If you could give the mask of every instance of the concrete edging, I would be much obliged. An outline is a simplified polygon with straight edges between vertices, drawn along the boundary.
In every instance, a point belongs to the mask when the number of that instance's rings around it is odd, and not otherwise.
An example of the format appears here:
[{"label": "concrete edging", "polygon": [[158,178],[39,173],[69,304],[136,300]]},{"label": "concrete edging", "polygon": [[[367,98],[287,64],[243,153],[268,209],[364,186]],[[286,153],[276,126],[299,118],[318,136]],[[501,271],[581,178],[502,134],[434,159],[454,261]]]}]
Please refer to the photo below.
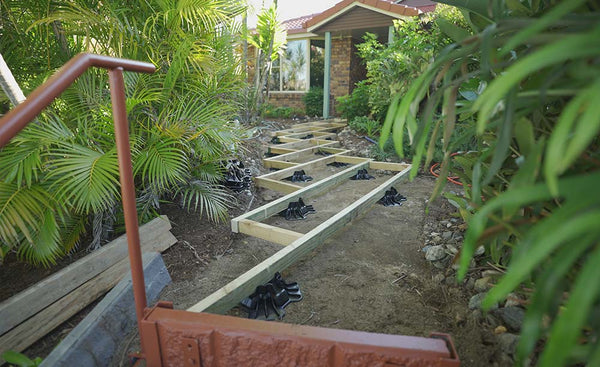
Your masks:
[{"label": "concrete edging", "polygon": [[[131,273],[124,277],[102,300],[61,342],[42,362],[41,367],[62,366],[78,366],[82,367],[91,366],[97,367],[106,366],[111,362],[114,353],[119,347],[123,340],[136,326],[136,319],[131,277]],[[152,252],[143,254],[144,274],[148,304],[152,304],[166,285],[172,281],[159,252]]]}]

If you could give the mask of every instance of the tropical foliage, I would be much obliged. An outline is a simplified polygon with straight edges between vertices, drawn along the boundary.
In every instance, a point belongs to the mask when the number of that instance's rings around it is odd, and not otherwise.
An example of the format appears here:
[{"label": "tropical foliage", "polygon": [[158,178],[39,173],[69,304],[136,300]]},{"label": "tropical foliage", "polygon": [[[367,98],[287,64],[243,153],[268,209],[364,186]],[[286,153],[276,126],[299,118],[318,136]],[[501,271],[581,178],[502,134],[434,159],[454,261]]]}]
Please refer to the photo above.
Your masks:
[{"label": "tropical foliage", "polygon": [[[232,51],[237,40],[238,26],[232,19],[244,10],[240,2],[215,0],[181,1],[63,1],[24,0],[2,2],[2,33],[0,50],[24,89],[31,90],[73,55],[83,51],[153,62],[158,70],[154,75],[126,74],[125,78],[134,172],[138,193],[138,211],[143,221],[155,215],[161,200],[173,200],[214,220],[225,218],[229,196],[218,184],[221,176],[219,161],[236,150],[242,133],[239,127],[228,122],[238,109],[233,100],[243,83],[238,60]],[[48,265],[73,248],[87,228],[92,227],[93,247],[99,246],[120,220],[120,195],[111,108],[105,70],[89,70],[41,116],[0,152],[0,260],[12,251],[32,263]]]},{"label": "tropical foliage", "polygon": [[258,52],[254,69],[255,87],[253,92],[255,97],[254,105],[258,110],[268,97],[269,79],[273,64],[284,50],[286,39],[286,32],[277,18],[277,5],[275,1],[270,7],[263,9],[258,15],[257,25],[255,30],[247,36],[248,41]]},{"label": "tropical foliage", "polygon": [[435,11],[413,19],[395,22],[394,40],[385,44],[380,43],[377,35],[370,33],[365,34],[363,43],[357,44],[358,54],[366,65],[367,73],[367,78],[364,82],[365,93],[368,97],[369,113],[377,120],[382,122],[390,102],[390,96],[399,93],[405,93],[410,83],[426,69],[435,55],[452,42],[451,38],[443,32],[438,24],[453,24],[462,29],[466,29],[467,25],[459,11],[456,8],[438,4]]},{"label": "tropical foliage", "polygon": [[[441,144],[443,155],[441,174],[433,196],[440,195],[449,172],[459,175],[464,183],[465,198],[448,196],[458,205],[469,226],[463,246],[458,277],[463,280],[476,247],[483,243],[497,268],[506,269],[506,273],[489,293],[483,303],[484,308],[489,308],[515,290],[527,298],[528,305],[517,352],[519,366],[534,360],[541,366],[557,366],[577,364],[600,365],[600,320],[598,316],[600,295],[600,197],[594,193],[600,185],[600,155],[598,134],[600,130],[600,22],[600,8],[597,2],[588,0],[550,1],[487,1],[443,0],[448,4],[460,6],[473,31],[473,36],[448,23],[439,23],[439,27],[456,41],[436,55],[435,60],[406,90],[393,96],[381,136],[381,145],[392,135],[398,154],[403,155],[402,139],[408,135],[414,154],[412,177],[416,176],[419,165],[429,166],[437,144]],[[475,139],[478,147],[469,153],[452,157],[458,146],[468,139]],[[542,350],[538,357],[536,349],[541,346]]]}]

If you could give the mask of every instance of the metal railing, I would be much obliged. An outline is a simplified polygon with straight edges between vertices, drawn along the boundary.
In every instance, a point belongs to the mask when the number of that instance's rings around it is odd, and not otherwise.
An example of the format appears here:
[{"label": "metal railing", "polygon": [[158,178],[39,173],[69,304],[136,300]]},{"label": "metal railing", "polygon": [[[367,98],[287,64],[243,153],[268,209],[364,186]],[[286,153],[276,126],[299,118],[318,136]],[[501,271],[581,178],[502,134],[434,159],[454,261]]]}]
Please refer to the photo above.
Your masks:
[{"label": "metal railing", "polygon": [[[128,249],[131,268],[136,314],[138,326],[141,331],[141,323],[146,305],[146,297],[137,216],[135,188],[133,178],[125,95],[125,88],[123,76],[123,71],[128,71],[144,73],[153,73],[156,69],[153,64],[130,60],[91,54],[79,54],[73,58],[44,83],[33,91],[24,102],[18,105],[0,119],[0,149],[4,146],[33,120],[56,98],[89,68],[96,67],[108,70],[115,132],[123,207],[128,244]],[[144,344],[142,340],[142,349]]]}]

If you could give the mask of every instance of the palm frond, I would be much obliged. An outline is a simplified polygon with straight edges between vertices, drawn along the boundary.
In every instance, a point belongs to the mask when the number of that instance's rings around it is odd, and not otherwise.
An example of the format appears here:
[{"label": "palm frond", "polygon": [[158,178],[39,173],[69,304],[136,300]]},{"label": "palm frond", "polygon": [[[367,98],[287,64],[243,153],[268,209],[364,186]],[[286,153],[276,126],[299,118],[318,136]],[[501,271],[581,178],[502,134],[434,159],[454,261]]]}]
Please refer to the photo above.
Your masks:
[{"label": "palm frond", "polygon": [[201,215],[205,214],[210,220],[217,221],[225,221],[227,218],[227,209],[234,200],[233,196],[227,193],[225,189],[216,185],[212,185],[200,180],[193,180],[179,188],[177,192],[181,197],[181,202],[182,206],[191,211],[197,212]]}]

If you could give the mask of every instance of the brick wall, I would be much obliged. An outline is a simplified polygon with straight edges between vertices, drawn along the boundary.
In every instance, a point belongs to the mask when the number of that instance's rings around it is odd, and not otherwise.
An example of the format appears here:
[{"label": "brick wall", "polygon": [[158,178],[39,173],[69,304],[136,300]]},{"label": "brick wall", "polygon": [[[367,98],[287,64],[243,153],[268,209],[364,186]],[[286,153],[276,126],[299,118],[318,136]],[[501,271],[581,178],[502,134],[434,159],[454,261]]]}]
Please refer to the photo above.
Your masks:
[{"label": "brick wall", "polygon": [[272,93],[269,94],[269,98],[268,103],[277,107],[286,107],[299,108],[305,111],[305,105],[302,99],[305,93],[295,92],[291,93],[281,92]]},{"label": "brick wall", "polygon": [[335,114],[335,98],[349,94],[351,89],[350,82],[351,59],[352,49],[352,37],[342,37],[344,38],[333,37],[331,45],[331,58],[330,81],[330,94],[331,92],[333,102],[331,111],[334,116]]},{"label": "brick wall", "polygon": [[366,67],[363,61],[360,57],[356,45],[364,41],[353,39],[352,42],[352,46],[350,66],[350,92],[353,91],[356,83],[365,79],[366,79],[367,73]]}]

